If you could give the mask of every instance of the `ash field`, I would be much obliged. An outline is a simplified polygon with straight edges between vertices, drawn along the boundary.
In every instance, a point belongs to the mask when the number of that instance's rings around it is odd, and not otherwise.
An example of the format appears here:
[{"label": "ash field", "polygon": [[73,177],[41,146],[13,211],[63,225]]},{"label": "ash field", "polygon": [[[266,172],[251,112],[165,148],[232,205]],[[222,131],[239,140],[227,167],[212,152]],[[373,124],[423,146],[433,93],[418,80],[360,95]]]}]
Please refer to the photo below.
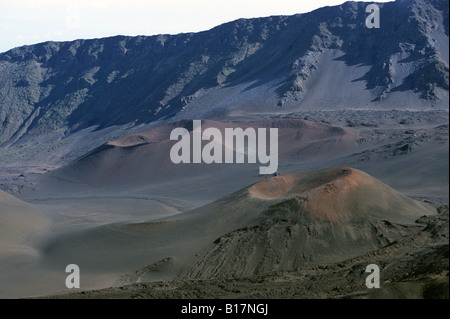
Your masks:
[{"label": "ash field", "polygon": [[[351,2],[298,15],[236,20],[199,33],[50,42],[16,48],[0,55],[0,298],[263,298],[448,298],[449,284],[449,98],[449,21],[448,2],[435,0],[401,0],[379,4],[382,21],[380,28],[368,29],[365,25],[367,3]],[[246,146],[244,163],[237,163],[239,149],[221,138],[215,150],[229,151],[236,160],[231,163],[174,163],[170,153],[177,141],[169,138],[173,129],[181,128],[195,144],[194,120],[201,120],[201,129],[226,136],[227,129],[277,130],[277,172],[268,175],[260,174],[261,163],[250,162],[251,146]],[[376,264],[380,271],[380,289],[366,287],[366,266]],[[67,289],[68,264],[79,265],[81,289]],[[197,146],[207,147],[207,139]]]}]

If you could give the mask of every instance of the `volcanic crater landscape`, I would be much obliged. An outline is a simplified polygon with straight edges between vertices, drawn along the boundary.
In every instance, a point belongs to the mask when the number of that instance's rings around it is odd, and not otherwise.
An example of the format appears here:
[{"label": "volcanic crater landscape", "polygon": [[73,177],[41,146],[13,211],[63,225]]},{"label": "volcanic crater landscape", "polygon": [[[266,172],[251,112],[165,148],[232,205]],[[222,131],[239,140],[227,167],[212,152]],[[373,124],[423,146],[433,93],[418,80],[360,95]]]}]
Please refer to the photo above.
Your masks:
[{"label": "volcanic crater landscape", "polygon": [[[449,284],[449,115],[449,23],[448,0],[399,0],[380,4],[381,28],[366,28],[366,2],[349,2],[303,14],[236,20],[199,33],[131,37],[123,36],[66,42],[49,42],[16,48],[0,54],[0,298],[448,298]],[[190,139],[196,138],[195,120],[201,120],[201,130],[214,129],[224,137],[227,129],[278,129],[278,165],[275,174],[260,174],[261,163],[174,163],[169,156],[176,141],[169,138],[175,128],[184,128]],[[81,289],[67,289],[65,268],[72,263],[80,267]],[[381,276],[379,289],[366,287],[367,265],[378,264]],[[217,143],[237,157],[238,149],[223,139]],[[248,160],[250,145],[244,151]]]}]

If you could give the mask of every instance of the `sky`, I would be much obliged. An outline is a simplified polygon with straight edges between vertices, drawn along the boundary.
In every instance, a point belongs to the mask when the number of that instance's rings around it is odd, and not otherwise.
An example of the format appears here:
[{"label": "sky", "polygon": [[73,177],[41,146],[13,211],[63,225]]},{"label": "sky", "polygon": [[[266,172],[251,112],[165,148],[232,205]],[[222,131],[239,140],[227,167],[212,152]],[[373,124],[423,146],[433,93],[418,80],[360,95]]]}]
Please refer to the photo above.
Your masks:
[{"label": "sky", "polygon": [[[121,35],[133,36],[138,35],[175,34],[183,32],[195,32],[207,30],[220,24],[241,18],[263,17],[274,15],[289,15],[308,12],[320,7],[342,4],[344,0],[310,0],[306,1],[296,0],[185,0],[38,0],[0,0],[0,52],[4,52],[14,47],[48,41],[65,41]],[[376,2],[388,2],[389,0],[379,0]]]}]

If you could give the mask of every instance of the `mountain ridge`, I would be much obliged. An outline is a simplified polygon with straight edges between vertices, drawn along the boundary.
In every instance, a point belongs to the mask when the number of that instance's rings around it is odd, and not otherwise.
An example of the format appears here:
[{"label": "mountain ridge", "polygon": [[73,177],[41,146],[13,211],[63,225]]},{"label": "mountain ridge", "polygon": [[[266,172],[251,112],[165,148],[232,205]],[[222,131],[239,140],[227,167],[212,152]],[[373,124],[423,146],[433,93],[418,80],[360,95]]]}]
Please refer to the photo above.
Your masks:
[{"label": "mountain ridge", "polygon": [[[0,55],[0,143],[7,145],[39,136],[62,131],[64,136],[95,125],[100,129],[116,125],[149,123],[158,120],[169,121],[173,118],[219,118],[228,116],[233,109],[241,110],[278,111],[297,109],[358,106],[389,107],[403,107],[398,102],[405,101],[411,107],[422,108],[426,105],[448,109],[448,8],[443,1],[421,0],[401,0],[391,3],[379,4],[381,11],[381,29],[364,28],[366,3],[348,2],[339,6],[322,8],[305,14],[236,20],[199,33],[131,37],[123,36],[66,42],[49,42],[13,49]],[[321,88],[330,83],[339,82],[335,89]],[[360,100],[352,91],[362,90]],[[326,80],[331,72],[340,76]]]}]

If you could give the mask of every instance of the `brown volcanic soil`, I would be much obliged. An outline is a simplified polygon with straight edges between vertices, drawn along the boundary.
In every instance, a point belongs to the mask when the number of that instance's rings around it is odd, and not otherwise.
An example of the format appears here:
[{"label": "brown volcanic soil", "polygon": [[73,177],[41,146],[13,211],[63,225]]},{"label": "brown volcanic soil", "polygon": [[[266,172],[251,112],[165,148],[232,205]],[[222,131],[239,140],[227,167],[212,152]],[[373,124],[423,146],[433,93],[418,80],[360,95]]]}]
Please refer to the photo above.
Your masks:
[{"label": "brown volcanic soil", "polygon": [[[440,243],[448,237],[448,229],[438,223],[433,224],[436,232],[422,225],[436,216],[432,207],[403,196],[388,186],[360,171],[346,167],[336,167],[300,174],[271,177],[205,206],[158,221],[138,224],[120,224],[100,227],[52,238],[47,243],[43,250],[47,263],[62,263],[66,259],[79,260],[85,271],[125,273],[115,285],[137,284],[120,288],[113,288],[100,292],[84,292],[74,297],[131,297],[137,295],[147,297],[249,297],[251,286],[257,283],[262,297],[282,297],[288,295],[290,283],[284,279],[284,288],[271,294],[267,293],[268,286],[286,276],[299,277],[299,272],[309,274],[307,282],[319,280],[341,280],[342,271],[355,272],[353,268],[358,262],[367,264],[393,256],[400,251],[405,254],[434,243]],[[314,283],[315,296],[325,296],[328,283]],[[235,285],[246,293],[225,293],[222,289],[212,288],[214,284],[226,289]],[[308,285],[296,288],[291,297],[305,297]],[[163,283],[144,283],[162,279],[167,280]],[[341,292],[352,292],[355,287]],[[172,287],[169,293],[163,287]],[[357,272],[350,277],[355,281]],[[198,288],[204,282],[204,288]],[[420,218],[421,224],[415,223]],[[329,296],[338,295],[330,292]]]},{"label": "brown volcanic soil", "polygon": [[[192,121],[186,120],[155,128],[134,134],[128,135],[117,140],[111,141],[91,152],[79,160],[61,169],[51,173],[54,178],[86,183],[98,187],[127,189],[127,192],[132,188],[151,183],[162,182],[205,174],[212,173],[216,174],[221,171],[230,169],[230,164],[172,164],[170,157],[170,149],[177,141],[169,141],[170,133],[175,127],[184,127],[192,133]],[[206,120],[202,120],[202,130],[211,127],[219,128],[224,139],[224,128],[275,128],[279,128],[279,164],[326,157],[331,155],[335,156],[355,149],[358,134],[348,129],[297,119],[275,119],[246,123],[228,123]],[[240,164],[238,168],[248,171],[250,166],[257,175],[259,164]]]},{"label": "brown volcanic soil", "polygon": [[[411,225],[420,216],[433,214],[434,209],[426,204],[415,201],[397,192],[393,189],[361,171],[345,167],[318,170],[305,174],[270,177],[248,188],[248,194],[266,207],[251,223],[220,237],[198,258],[193,261],[191,266],[183,271],[181,277],[201,279],[245,277],[256,274],[262,274],[278,270],[288,270],[321,262],[337,262],[363,254],[379,248],[401,237],[404,232],[392,232],[389,227],[393,223]],[[252,206],[248,205],[246,210],[253,211]],[[236,199],[229,198],[236,204]],[[224,214],[229,212],[222,210]]]},{"label": "brown volcanic soil", "polygon": [[[153,282],[141,282],[125,286],[45,297],[46,298],[134,298],[178,298],[218,298],[222,299],[241,298],[247,299],[274,298],[337,298],[342,299],[389,298],[449,298],[449,260],[449,211],[447,206],[443,206],[438,209],[438,214],[418,219],[416,225],[405,226],[390,224],[389,227],[394,231],[401,227],[404,236],[375,251],[337,263],[318,264],[295,269],[291,271],[277,271],[262,275],[254,275],[243,278],[235,278],[192,280],[180,280]],[[377,264],[380,268],[381,280],[379,289],[368,289],[365,285],[365,280],[368,274],[364,271],[368,264]]]},{"label": "brown volcanic soil", "polygon": [[[24,178],[36,184],[21,198],[27,200],[52,219],[48,231],[40,235],[38,245],[15,245],[16,256],[27,257],[26,266],[22,259],[3,258],[0,296],[11,297],[36,296],[59,292],[64,294],[65,265],[75,262],[80,264],[83,274],[83,289],[93,289],[137,283],[157,289],[179,282],[181,288],[172,294],[148,292],[147,296],[226,296],[237,289],[236,297],[279,296],[308,296],[308,286],[315,296],[334,296],[353,292],[345,289],[346,283],[337,265],[361,256],[373,256],[361,259],[364,265],[380,259],[398,266],[395,254],[384,254],[386,248],[400,245],[406,261],[399,260],[403,266],[394,271],[394,280],[417,280],[420,288],[429,279],[423,279],[447,259],[428,250],[427,245],[438,245],[439,236],[424,241],[416,236],[418,230],[429,226],[417,225],[413,222],[422,215],[422,204],[405,197],[386,185],[357,170],[344,167],[315,171],[311,169],[336,165],[355,166],[384,181],[405,193],[428,196],[428,189],[440,196],[448,187],[448,126],[419,129],[407,127],[374,129],[361,124],[359,138],[354,131],[297,119],[279,119],[256,122],[265,127],[277,125],[280,129],[280,167],[280,173],[311,172],[278,176],[253,184],[263,178],[258,175],[258,166],[236,165],[160,165],[160,157],[169,153],[168,137],[173,127],[193,125],[191,120],[134,134],[111,142],[64,169],[47,175],[42,183],[19,171],[12,174],[20,194]],[[422,253],[433,258],[419,270],[425,277],[411,277],[406,274],[413,272]],[[219,128],[248,125],[203,121],[203,128],[211,126]],[[402,282],[393,296],[401,297],[406,290],[417,291]],[[291,277],[302,278],[294,288],[279,282]],[[258,293],[252,296],[252,285],[259,283]],[[138,296],[130,285],[129,296]],[[410,241],[402,241],[403,237],[413,234]],[[311,280],[310,285],[301,286],[303,280]],[[270,294],[271,287],[283,287]],[[164,280],[161,285],[147,283]],[[225,291],[212,286],[223,286]],[[331,280],[330,286],[322,283]],[[233,191],[251,184],[237,192]]]},{"label": "brown volcanic soil", "polygon": [[366,217],[395,220],[397,222],[408,222],[412,216],[420,216],[424,211],[424,205],[410,199],[365,173],[359,170],[346,168],[340,168],[326,169],[313,172],[280,176],[266,179],[253,185],[249,190],[250,194],[258,198],[272,200],[280,199],[299,198],[305,199],[304,211],[309,213],[311,218],[318,218],[334,224],[340,222],[346,222],[357,217]]}]

